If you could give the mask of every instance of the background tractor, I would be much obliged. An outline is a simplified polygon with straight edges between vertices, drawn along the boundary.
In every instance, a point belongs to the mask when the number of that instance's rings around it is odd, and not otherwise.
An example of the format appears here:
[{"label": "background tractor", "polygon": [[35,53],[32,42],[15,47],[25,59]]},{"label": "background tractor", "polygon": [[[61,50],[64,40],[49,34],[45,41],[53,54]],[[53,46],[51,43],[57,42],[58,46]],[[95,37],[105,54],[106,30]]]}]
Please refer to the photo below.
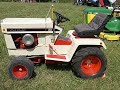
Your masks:
[{"label": "background tractor", "polygon": [[114,41],[115,39],[115,41],[118,40],[119,42],[120,38],[120,26],[119,28],[120,24],[120,6],[116,6],[115,8],[111,7],[106,7],[109,9],[103,8],[87,8],[84,10],[85,16],[84,14],[85,20],[84,18],[85,22],[86,23],[90,23],[92,19],[93,19],[95,15],[99,13],[103,13],[107,15],[109,15],[109,17],[110,17],[108,22],[106,24],[104,30],[100,33],[100,37],[103,38],[107,39],[108,40]]}]

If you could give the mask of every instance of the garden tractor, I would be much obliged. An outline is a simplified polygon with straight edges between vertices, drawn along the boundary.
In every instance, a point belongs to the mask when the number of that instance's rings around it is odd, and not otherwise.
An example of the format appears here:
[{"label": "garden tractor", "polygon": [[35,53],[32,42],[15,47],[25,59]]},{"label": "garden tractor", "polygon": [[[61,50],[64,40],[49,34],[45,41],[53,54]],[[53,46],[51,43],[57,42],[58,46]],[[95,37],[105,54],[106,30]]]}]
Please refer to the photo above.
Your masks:
[{"label": "garden tractor", "polygon": [[66,21],[69,21],[69,19],[59,13],[54,11],[54,12],[56,16],[56,20],[53,20],[50,18],[7,18],[1,20],[1,29],[4,36],[9,56],[12,56],[12,59],[8,67],[8,73],[10,77],[10,78],[15,79],[22,80],[30,79],[32,76],[34,72],[34,65],[41,63],[44,59],[44,61],[46,65],[50,64],[61,63],[70,63],[72,68],[73,73],[78,77],[83,78],[94,78],[101,77],[105,71],[107,66],[107,60],[104,54],[101,49],[101,47],[105,48],[106,50],[106,46],[103,41],[99,39],[99,35],[104,25],[108,20],[108,16],[104,14],[100,14],[96,15],[92,21],[89,24],[85,25],[77,25],[74,30],[69,30],[66,35],[67,36],[62,36],[60,35],[63,30],[63,29],[59,27],[59,24]]},{"label": "garden tractor", "polygon": [[100,37],[103,38],[104,38],[111,41],[119,41],[120,39],[120,6],[113,8],[112,11],[113,9],[112,13],[112,17],[106,25],[107,26],[105,26],[107,30],[103,30],[105,31],[101,32]]},{"label": "garden tractor", "polygon": [[84,14],[85,18],[85,23],[90,23],[93,18],[99,13],[103,13],[109,15],[109,20],[106,24],[104,29],[100,34],[100,38],[104,38],[104,39],[112,41],[117,41],[115,40],[119,41],[120,39],[120,6],[115,6],[117,7],[112,8],[114,7],[106,7],[109,9],[103,8],[87,8],[84,10],[85,16]]}]

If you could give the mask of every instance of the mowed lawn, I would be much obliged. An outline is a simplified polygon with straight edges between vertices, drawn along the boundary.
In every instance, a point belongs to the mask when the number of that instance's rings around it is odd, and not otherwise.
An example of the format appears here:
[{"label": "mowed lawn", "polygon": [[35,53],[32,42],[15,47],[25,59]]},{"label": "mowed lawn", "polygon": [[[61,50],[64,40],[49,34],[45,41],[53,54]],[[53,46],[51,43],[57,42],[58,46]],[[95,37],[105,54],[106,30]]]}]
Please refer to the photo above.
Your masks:
[{"label": "mowed lawn", "polygon": [[[15,80],[11,80],[8,76],[7,71],[8,70],[7,67],[10,61],[10,57],[8,55],[7,50],[4,39],[3,35],[0,31],[0,90],[120,90],[120,41],[108,41],[104,40],[107,46],[107,48],[106,50],[102,49],[106,55],[106,56],[108,60],[108,67],[105,73],[107,77],[103,78],[93,79],[84,79],[86,80],[77,77],[73,74],[69,65],[55,65],[48,67],[44,64],[43,64],[36,66],[35,67],[36,77],[33,78],[29,80],[23,80],[19,81]],[[37,18],[42,17],[45,18],[51,5],[51,3],[5,3],[0,2],[0,19],[18,17],[31,17]],[[59,12],[70,19],[71,20],[70,22],[66,22],[62,24],[62,27],[64,27],[64,31],[63,34],[65,35],[68,30],[74,28],[74,25],[83,23],[83,11],[86,6],[75,6],[70,3],[64,4],[65,3],[61,3],[59,4],[55,4],[55,10]]]}]

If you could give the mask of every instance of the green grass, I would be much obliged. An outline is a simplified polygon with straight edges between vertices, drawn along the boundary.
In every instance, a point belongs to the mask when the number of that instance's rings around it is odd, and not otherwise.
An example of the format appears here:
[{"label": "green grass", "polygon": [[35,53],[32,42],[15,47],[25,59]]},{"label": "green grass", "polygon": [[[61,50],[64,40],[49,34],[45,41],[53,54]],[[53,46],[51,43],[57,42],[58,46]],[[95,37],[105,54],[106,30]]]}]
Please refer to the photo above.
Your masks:
[{"label": "green grass", "polygon": [[[108,67],[106,71],[106,77],[104,78],[93,79],[87,80],[82,79],[75,76],[73,74],[70,67],[66,65],[55,65],[50,67],[52,68],[47,68],[45,64],[40,65],[35,67],[36,77],[29,80],[24,80],[20,81],[12,80],[8,77],[7,71],[7,67],[10,61],[10,57],[8,56],[7,49],[5,43],[4,38],[2,33],[0,33],[0,90],[120,90],[120,41],[116,41],[112,42],[104,40],[107,46],[107,50],[103,50],[107,57],[108,61]],[[44,17],[46,16],[48,11],[51,4],[52,3],[30,3],[32,4],[24,3],[0,3],[0,19],[3,19],[9,17]],[[83,23],[83,9],[87,7],[85,6],[73,6],[73,5],[69,3],[65,4],[61,3],[59,4],[55,4],[55,9],[59,12],[63,14],[67,17],[71,19],[71,21],[69,22],[63,23],[62,25],[64,28],[65,29],[63,34],[65,34],[69,29],[73,29],[74,27],[74,25],[78,24]]]}]

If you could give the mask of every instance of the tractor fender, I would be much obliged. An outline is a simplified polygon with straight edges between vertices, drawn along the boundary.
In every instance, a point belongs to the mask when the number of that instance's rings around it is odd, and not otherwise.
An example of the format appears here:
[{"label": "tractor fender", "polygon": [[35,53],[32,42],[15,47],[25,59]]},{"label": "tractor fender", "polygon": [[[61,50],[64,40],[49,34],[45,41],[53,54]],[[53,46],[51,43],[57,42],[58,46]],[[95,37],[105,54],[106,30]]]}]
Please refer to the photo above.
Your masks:
[{"label": "tractor fender", "polygon": [[105,43],[101,40],[98,38],[82,38],[78,39],[74,38],[72,39],[72,43],[67,55],[67,56],[70,62],[75,53],[77,49],[84,47],[94,47],[92,46],[97,47],[104,47],[102,48],[107,49]]}]

